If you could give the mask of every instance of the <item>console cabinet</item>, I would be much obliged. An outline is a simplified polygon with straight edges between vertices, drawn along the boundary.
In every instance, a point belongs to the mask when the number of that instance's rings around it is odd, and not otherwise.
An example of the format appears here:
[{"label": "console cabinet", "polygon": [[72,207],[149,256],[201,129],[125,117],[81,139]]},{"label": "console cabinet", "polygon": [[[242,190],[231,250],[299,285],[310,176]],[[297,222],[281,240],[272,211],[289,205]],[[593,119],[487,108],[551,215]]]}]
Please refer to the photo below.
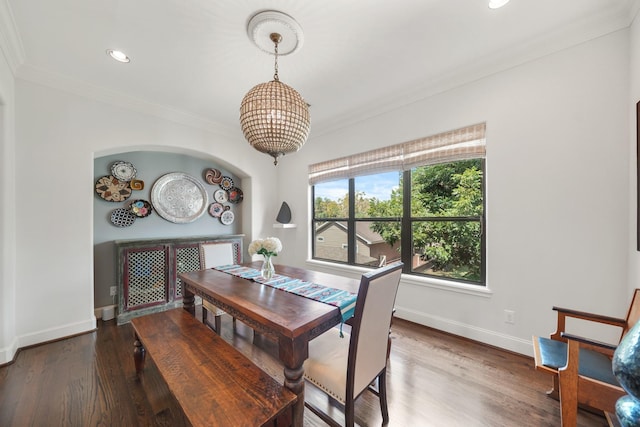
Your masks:
[{"label": "console cabinet", "polygon": [[210,242],[229,242],[233,244],[234,252],[234,262],[242,263],[242,235],[226,235],[168,239],[114,241],[118,270],[118,307],[117,324],[123,324],[138,316],[182,306],[182,284],[177,274],[201,269],[199,244]]}]

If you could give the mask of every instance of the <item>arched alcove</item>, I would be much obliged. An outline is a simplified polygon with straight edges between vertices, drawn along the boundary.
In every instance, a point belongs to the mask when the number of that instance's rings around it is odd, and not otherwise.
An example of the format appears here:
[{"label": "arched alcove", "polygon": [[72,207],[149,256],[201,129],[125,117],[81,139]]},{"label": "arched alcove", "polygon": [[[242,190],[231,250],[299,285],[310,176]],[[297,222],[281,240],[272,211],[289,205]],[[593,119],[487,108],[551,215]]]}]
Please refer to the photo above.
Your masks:
[{"label": "arched alcove", "polygon": [[[160,150],[136,149],[125,152],[107,152],[97,153],[94,157],[94,183],[103,177],[111,175],[111,166],[118,161],[129,162],[135,169],[135,179],[142,181],[143,188],[138,190],[130,190],[130,196],[123,201],[109,201],[99,195],[94,184],[93,220],[94,272],[94,307],[99,308],[115,304],[116,298],[110,295],[110,287],[117,284],[117,262],[114,242],[124,240],[136,240],[209,236],[234,235],[243,234],[243,222],[248,219],[250,202],[242,185],[249,182],[248,176],[237,168],[210,155],[178,148],[173,149],[164,147]],[[111,218],[115,209],[127,209],[133,200],[142,200],[152,202],[151,193],[155,182],[160,178],[171,173],[188,176],[201,184],[206,194],[206,211],[200,216],[194,219],[188,218],[188,222],[175,222],[163,218],[152,207],[152,213],[145,217],[137,218],[129,225]],[[212,216],[209,212],[209,207],[214,201],[214,193],[221,189],[220,185],[207,182],[205,172],[210,169],[219,170],[223,176],[231,178],[234,186],[242,190],[245,195],[240,203],[224,202],[224,206],[234,213],[234,221],[230,224],[223,224],[219,217]]]}]

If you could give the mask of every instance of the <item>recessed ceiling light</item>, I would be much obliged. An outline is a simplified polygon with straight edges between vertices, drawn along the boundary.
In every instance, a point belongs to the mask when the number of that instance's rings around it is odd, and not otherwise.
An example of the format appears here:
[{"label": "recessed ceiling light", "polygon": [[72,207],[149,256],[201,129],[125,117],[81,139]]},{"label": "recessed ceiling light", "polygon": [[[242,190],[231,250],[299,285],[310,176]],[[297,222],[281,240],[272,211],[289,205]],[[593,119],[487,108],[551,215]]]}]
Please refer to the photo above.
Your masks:
[{"label": "recessed ceiling light", "polygon": [[489,0],[489,8],[492,9],[497,9],[507,4],[510,0]]},{"label": "recessed ceiling light", "polygon": [[130,62],[130,58],[124,53],[120,51],[116,50],[109,49],[105,52],[110,56],[117,61],[121,62],[126,63]]}]

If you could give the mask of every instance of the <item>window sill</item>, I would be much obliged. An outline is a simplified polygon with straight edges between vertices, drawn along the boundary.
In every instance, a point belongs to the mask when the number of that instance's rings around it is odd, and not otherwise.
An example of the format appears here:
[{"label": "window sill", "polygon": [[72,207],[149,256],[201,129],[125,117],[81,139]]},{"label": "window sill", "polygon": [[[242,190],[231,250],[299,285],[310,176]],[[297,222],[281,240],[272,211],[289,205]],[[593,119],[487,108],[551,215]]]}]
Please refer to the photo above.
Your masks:
[{"label": "window sill", "polygon": [[[435,278],[403,274],[401,278],[401,283],[432,288],[457,293],[472,295],[485,298],[489,298],[494,294],[488,287],[484,286],[467,284]],[[323,269],[330,273],[341,275],[347,275],[351,277],[357,278],[364,273],[370,271],[370,268],[349,265],[339,264],[323,261],[308,259],[306,262],[307,265]]]}]

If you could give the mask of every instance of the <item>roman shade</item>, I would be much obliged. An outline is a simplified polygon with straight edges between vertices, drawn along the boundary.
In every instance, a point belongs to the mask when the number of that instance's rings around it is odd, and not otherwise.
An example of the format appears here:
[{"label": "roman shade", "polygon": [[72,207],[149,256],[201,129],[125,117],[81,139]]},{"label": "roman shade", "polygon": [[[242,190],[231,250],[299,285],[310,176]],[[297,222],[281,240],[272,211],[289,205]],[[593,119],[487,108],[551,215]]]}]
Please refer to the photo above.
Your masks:
[{"label": "roman shade", "polygon": [[309,165],[309,183],[313,185],[320,182],[329,181],[397,170],[407,170],[415,167],[474,158],[484,158],[486,151],[486,141],[485,137],[486,123],[482,123],[398,144],[319,163]]}]

